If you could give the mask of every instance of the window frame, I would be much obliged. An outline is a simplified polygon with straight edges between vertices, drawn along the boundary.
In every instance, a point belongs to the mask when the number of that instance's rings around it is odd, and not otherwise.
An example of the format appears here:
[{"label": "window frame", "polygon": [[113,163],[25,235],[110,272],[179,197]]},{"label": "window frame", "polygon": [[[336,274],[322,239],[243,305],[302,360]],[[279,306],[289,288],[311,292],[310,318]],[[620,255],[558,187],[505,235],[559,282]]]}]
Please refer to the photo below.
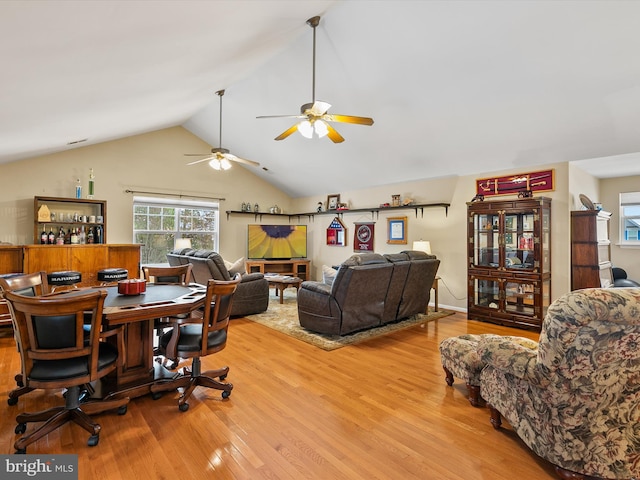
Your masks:
[{"label": "window frame", "polygon": [[[194,238],[199,235],[211,235],[212,245],[211,249],[215,251],[219,251],[220,225],[220,206],[219,202],[207,201],[199,201],[179,199],[172,199],[157,197],[149,197],[135,196],[133,200],[132,210],[133,214],[132,223],[132,235],[134,243],[141,243],[136,239],[140,235],[168,235],[173,236],[173,245],[167,245],[167,253],[173,250],[175,245],[175,241],[180,238]],[[173,228],[167,229],[160,225],[160,229],[136,229],[136,217],[141,214],[135,211],[139,206],[150,207],[156,207],[174,209]],[[188,230],[182,229],[180,220],[181,214],[185,209],[195,210],[200,209],[210,212],[214,212],[214,230]],[[141,256],[141,265],[157,264],[157,262],[149,262],[149,256],[145,249],[145,243],[142,243]],[[166,217],[162,214],[161,221]],[[147,212],[147,218],[149,218],[149,212]],[[149,221],[147,221],[147,227],[149,227]],[[199,248],[195,244],[194,248]],[[165,260],[162,264],[167,264]]]},{"label": "window frame", "polygon": [[[640,248],[640,192],[621,192],[619,195],[619,238],[618,245],[621,247],[631,247]],[[634,239],[627,239],[627,221],[633,221],[638,224],[638,238]],[[637,214],[629,215],[625,215],[625,207],[635,207],[639,210]]]}]

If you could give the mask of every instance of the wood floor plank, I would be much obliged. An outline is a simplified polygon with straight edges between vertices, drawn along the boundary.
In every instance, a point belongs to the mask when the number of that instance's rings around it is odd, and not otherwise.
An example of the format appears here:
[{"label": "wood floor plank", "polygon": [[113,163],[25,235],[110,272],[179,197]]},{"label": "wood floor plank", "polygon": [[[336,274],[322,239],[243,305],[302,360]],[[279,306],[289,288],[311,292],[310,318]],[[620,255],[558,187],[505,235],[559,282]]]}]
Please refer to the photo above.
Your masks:
[{"label": "wood floor plank", "polygon": [[[203,369],[230,365],[228,380],[235,385],[231,397],[225,400],[215,391],[196,389],[186,413],[177,409],[177,393],[167,392],[157,401],[148,396],[133,399],[125,416],[110,412],[96,417],[103,427],[98,447],[87,447],[87,432],[74,425],[66,425],[29,447],[28,453],[79,453],[79,479],[101,478],[108,480],[127,478],[160,479],[258,479],[281,480],[316,479],[391,479],[510,480],[514,478],[556,479],[552,466],[534,455],[518,438],[507,423],[499,432],[491,426],[487,409],[470,407],[464,383],[458,378],[452,387],[446,386],[437,348],[442,339],[465,333],[492,333],[537,339],[537,333],[468,320],[462,313],[329,352],[244,319],[233,319],[226,350],[203,359]],[[14,386],[13,376],[20,370],[19,357],[11,334],[0,334],[0,359],[4,373],[0,378],[0,453],[13,453],[15,415],[22,411],[34,411],[60,404],[60,392],[32,392],[20,398],[17,406],[8,406],[4,398]]]}]

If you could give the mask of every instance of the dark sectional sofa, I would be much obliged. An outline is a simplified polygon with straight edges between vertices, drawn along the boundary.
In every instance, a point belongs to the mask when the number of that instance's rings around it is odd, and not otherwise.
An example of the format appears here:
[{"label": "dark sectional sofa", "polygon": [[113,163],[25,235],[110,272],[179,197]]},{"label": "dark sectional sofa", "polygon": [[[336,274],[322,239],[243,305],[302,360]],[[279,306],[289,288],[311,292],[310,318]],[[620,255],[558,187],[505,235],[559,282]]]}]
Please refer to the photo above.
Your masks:
[{"label": "dark sectional sofa", "polygon": [[[223,258],[216,252],[208,250],[181,249],[167,254],[167,259],[170,265],[175,266],[190,263],[192,264],[192,271],[193,281],[206,286],[208,280],[212,278],[218,280],[230,280],[231,276],[225,265]],[[244,273],[234,295],[231,315],[235,317],[260,313],[267,310],[269,297],[269,291],[268,282],[262,273]]]},{"label": "dark sectional sofa", "polygon": [[435,256],[417,251],[406,251],[396,254],[381,255],[373,253],[357,254],[352,256],[340,265],[332,285],[321,282],[311,281],[303,282],[298,293],[298,312],[300,325],[306,329],[316,332],[327,334],[342,335],[386,324],[420,313],[425,313],[429,302],[431,289],[440,262]]}]

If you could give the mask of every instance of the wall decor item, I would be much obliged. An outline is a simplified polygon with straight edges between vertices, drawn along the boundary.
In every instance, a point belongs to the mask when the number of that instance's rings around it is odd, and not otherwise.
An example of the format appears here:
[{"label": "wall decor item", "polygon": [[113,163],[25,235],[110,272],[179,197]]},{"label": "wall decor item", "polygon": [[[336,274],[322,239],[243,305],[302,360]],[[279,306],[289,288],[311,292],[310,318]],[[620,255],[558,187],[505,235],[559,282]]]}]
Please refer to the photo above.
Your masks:
[{"label": "wall decor item", "polygon": [[387,244],[407,244],[407,216],[404,217],[393,217],[387,219],[388,225],[387,231],[388,233],[388,237]]},{"label": "wall decor item", "polygon": [[400,200],[401,196],[398,194],[394,194],[396,195],[392,195],[392,200],[391,204],[393,207],[397,207],[400,206]]},{"label": "wall decor item", "polygon": [[329,226],[326,231],[326,241],[327,245],[334,246],[346,246],[346,239],[347,229],[339,218],[335,217]]},{"label": "wall decor item", "polygon": [[495,177],[480,179],[476,180],[476,193],[485,197],[502,195],[517,194],[521,192],[540,192],[553,191],[555,182],[555,169],[539,171],[499,177]]},{"label": "wall decor item", "polygon": [[354,252],[366,252],[364,251],[373,252],[374,250],[374,230],[375,222],[355,222],[354,243]]},{"label": "wall decor item", "polygon": [[327,210],[335,210],[337,209],[340,202],[340,194],[332,194],[327,196]]}]

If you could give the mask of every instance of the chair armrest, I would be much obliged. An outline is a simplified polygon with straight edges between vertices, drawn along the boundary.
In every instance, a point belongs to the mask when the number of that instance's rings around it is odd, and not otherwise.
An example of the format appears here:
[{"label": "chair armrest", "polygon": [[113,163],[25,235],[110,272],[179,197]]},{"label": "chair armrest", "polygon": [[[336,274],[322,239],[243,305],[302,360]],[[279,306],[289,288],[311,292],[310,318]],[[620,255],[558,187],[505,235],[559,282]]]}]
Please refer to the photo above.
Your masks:
[{"label": "chair armrest", "polygon": [[106,339],[115,335],[116,337],[116,344],[118,352],[117,364],[118,368],[124,366],[126,357],[124,335],[124,324],[119,326],[110,328],[108,330],[102,329],[99,334],[99,337],[101,340]]},{"label": "chair armrest", "polygon": [[[202,324],[203,322],[202,316],[194,316],[192,315],[187,317],[169,317],[170,321],[168,323],[172,326],[171,334],[172,334],[164,353],[167,358],[177,358],[177,346],[180,335],[180,325],[189,324]],[[197,310],[191,313],[197,312],[201,313],[203,312]]]},{"label": "chair armrest", "polygon": [[259,272],[254,272],[252,273],[247,273],[242,275],[241,278],[241,283],[245,283],[253,281],[260,280],[264,279],[264,274]]},{"label": "chair armrest", "polygon": [[300,288],[305,290],[309,290],[309,291],[326,295],[331,295],[331,286],[324,283],[324,282],[309,281],[305,281],[301,284]]},{"label": "chair armrest", "polygon": [[550,383],[540,375],[540,370],[536,367],[537,363],[538,343],[527,338],[511,336],[485,335],[480,340],[478,344],[478,355],[480,359],[484,364],[489,365],[497,369],[508,373],[529,383],[541,386]]}]

